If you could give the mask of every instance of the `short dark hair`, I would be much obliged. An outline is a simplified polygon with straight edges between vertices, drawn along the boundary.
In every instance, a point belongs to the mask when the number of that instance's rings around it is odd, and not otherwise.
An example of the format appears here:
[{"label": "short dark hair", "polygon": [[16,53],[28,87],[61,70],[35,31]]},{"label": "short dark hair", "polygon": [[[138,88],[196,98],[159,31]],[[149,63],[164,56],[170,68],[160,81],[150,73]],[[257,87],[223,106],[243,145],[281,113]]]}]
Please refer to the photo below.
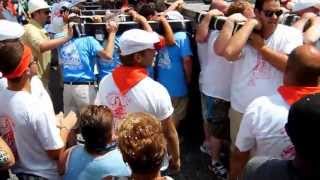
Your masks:
[{"label": "short dark hair", "polygon": [[139,7],[138,12],[138,13],[146,18],[148,18],[150,16],[154,16],[156,13],[156,7],[155,3],[146,3],[148,4],[143,4],[143,5]]},{"label": "short dark hair", "polygon": [[139,174],[146,174],[157,173],[160,169],[164,156],[166,152],[166,143],[164,135],[162,131],[161,125],[160,121],[153,116],[149,114],[145,113],[131,113],[124,119],[119,129],[118,133],[118,137],[119,147],[124,159],[129,165],[133,172]]},{"label": "short dark hair", "polygon": [[318,140],[319,135],[320,119],[320,94],[312,94],[307,96],[306,96],[301,99],[292,105],[289,111],[288,120],[286,127],[287,132],[298,154],[310,162],[314,162],[319,164],[320,157],[316,155],[319,149],[315,148],[315,144]]},{"label": "short dark hair", "polygon": [[[14,40],[10,40],[0,41],[0,72],[5,73],[3,74],[9,73],[15,70],[19,64],[21,60],[22,54],[23,56],[24,47],[22,43],[17,39],[12,39]],[[21,77],[17,77],[17,78],[10,79],[11,82],[19,82],[21,79]]]},{"label": "short dark hair", "polygon": [[80,120],[79,124],[80,128],[80,131],[85,141],[85,147],[88,152],[94,152],[99,153],[104,152],[105,148],[108,143],[112,138],[113,116],[111,111],[108,107],[104,106],[89,105],[83,109],[82,110],[80,114]]},{"label": "short dark hair", "polygon": [[263,8],[264,3],[267,1],[279,1],[280,3],[280,0],[256,0],[255,3],[255,9],[258,9],[256,10],[261,11]]}]

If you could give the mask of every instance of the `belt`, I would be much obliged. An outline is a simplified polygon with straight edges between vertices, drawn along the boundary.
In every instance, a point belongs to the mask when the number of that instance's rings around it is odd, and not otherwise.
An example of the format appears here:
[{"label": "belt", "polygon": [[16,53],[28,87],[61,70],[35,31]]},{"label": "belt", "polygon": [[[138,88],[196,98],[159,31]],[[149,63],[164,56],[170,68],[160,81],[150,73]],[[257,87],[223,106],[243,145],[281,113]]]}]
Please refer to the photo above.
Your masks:
[{"label": "belt", "polygon": [[96,83],[93,81],[89,81],[87,82],[64,82],[64,84],[71,85],[93,85]]}]

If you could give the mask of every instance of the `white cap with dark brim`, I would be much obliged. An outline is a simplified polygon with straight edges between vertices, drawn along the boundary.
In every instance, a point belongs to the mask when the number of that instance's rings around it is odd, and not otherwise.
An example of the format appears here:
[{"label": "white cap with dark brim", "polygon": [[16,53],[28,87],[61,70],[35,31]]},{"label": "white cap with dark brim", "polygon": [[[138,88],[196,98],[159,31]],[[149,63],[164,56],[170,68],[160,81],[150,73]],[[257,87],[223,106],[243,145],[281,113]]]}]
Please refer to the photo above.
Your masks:
[{"label": "white cap with dark brim", "polygon": [[160,38],[158,34],[154,32],[149,32],[139,29],[130,29],[132,30],[125,31],[121,36],[119,41],[121,53],[123,56],[132,54],[138,52],[148,49],[155,49],[154,44],[159,42]]}]

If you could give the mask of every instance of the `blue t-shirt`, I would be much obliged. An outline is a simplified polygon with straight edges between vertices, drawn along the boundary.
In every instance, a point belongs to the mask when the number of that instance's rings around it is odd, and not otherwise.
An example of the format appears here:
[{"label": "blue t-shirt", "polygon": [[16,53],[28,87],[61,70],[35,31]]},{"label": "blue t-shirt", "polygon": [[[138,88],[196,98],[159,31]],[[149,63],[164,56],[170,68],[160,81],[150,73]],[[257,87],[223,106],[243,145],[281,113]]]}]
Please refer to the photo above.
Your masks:
[{"label": "blue t-shirt", "polygon": [[107,60],[101,59],[101,58],[97,56],[98,60],[97,61],[98,69],[98,73],[97,77],[99,81],[106,75],[112,72],[114,68],[121,64],[120,57],[120,50],[119,41],[119,37],[118,35],[115,39],[114,43],[115,43],[114,47],[113,56],[111,60]]},{"label": "blue t-shirt", "polygon": [[187,82],[185,76],[183,62],[183,58],[188,56],[192,56],[192,52],[188,35],[184,32],[178,32],[174,34],[176,44],[171,46],[167,46],[159,51],[157,58],[157,65],[156,69],[157,77],[157,81],[166,87],[171,97],[177,97],[186,96],[188,91],[187,88]]},{"label": "blue t-shirt", "polygon": [[131,171],[129,167],[125,163],[122,157],[121,152],[117,148],[108,152],[101,156],[95,157],[88,153],[85,149],[83,145],[78,145],[74,147],[70,153],[68,161],[66,165],[66,171],[63,177],[64,180],[100,180],[107,176],[120,177],[128,177],[131,175]]},{"label": "blue t-shirt", "polygon": [[[82,37],[72,39],[64,44],[60,47],[58,49],[59,56],[59,60],[61,65],[63,74],[64,82],[86,82],[95,80],[94,67],[96,63],[95,59],[99,51],[103,51],[103,48],[96,39],[90,36]],[[59,34],[54,37],[61,37],[61,34]]]}]

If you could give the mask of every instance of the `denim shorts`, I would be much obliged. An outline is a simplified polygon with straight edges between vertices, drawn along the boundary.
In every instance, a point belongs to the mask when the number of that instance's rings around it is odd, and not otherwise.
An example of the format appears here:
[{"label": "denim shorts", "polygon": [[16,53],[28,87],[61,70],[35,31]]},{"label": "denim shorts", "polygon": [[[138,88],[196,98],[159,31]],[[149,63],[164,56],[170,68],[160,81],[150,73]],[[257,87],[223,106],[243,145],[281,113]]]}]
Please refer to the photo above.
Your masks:
[{"label": "denim shorts", "polygon": [[229,140],[230,128],[229,126],[230,122],[228,114],[230,107],[230,102],[226,101],[222,99],[212,97],[201,94],[202,114],[204,121],[207,122],[209,133],[216,138]]}]

